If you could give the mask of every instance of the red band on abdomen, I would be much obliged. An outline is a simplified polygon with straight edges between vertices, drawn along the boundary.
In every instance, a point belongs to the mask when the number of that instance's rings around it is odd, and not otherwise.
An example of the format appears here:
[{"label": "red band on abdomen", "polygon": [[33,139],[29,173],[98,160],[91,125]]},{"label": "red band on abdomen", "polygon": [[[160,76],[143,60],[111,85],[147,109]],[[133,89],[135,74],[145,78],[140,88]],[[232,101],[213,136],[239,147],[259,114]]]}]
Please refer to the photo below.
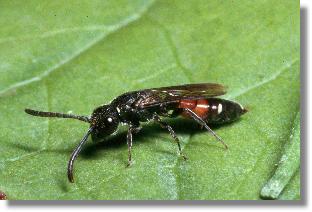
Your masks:
[{"label": "red band on abdomen", "polygon": [[195,108],[197,104],[197,100],[181,100],[178,107],[181,108],[186,108],[193,109]]},{"label": "red band on abdomen", "polygon": [[[207,117],[209,111],[209,107],[208,100],[204,99],[199,99],[201,100],[181,100],[179,106],[179,108],[188,108],[190,109],[200,117],[204,119]],[[189,117],[189,115],[183,111],[182,116],[187,117]]]}]

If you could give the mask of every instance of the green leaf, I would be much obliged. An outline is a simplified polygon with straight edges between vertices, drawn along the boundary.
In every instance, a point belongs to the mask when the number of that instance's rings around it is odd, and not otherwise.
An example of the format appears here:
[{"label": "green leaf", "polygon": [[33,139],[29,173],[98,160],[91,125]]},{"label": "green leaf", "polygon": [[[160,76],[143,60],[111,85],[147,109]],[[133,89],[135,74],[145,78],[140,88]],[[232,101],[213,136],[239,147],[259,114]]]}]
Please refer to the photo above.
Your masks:
[{"label": "green leaf", "polygon": [[[290,139],[290,142],[285,145],[285,150],[279,162],[279,165],[271,179],[268,182],[261,190],[261,197],[265,199],[277,199],[283,190],[289,182],[294,175],[296,174],[299,169],[300,163],[300,113],[298,113],[294,121],[294,125]],[[298,188],[300,185],[298,183]]]},{"label": "green leaf", "polygon": [[[1,47],[0,58],[0,143],[0,190],[6,193],[8,199],[203,199],[209,200],[238,199],[260,199],[260,190],[272,176],[290,138],[296,115],[300,109],[299,1],[237,0],[229,1],[139,1],[29,1],[25,4],[18,1],[0,1],[0,43]],[[66,174],[67,162],[71,153],[88,128],[85,123],[73,120],[38,118],[24,114],[24,108],[52,111],[67,112],[71,111],[76,114],[90,114],[94,108],[111,100],[125,91],[198,82],[217,82],[228,86],[228,93],[225,98],[236,100],[248,108],[248,112],[238,122],[213,129],[228,145],[230,149],[226,150],[210,134],[202,130],[192,121],[180,119],[166,120],[176,131],[181,141],[184,153],[190,158],[185,162],[179,157],[176,144],[165,130],[152,123],[145,123],[141,132],[135,136],[132,151],[134,163],[130,168],[125,168],[127,162],[126,127],[121,127],[119,133],[102,143],[89,142],[79,156],[75,164],[75,184],[69,184]],[[296,173],[281,195],[280,199],[299,199],[300,172]]]}]

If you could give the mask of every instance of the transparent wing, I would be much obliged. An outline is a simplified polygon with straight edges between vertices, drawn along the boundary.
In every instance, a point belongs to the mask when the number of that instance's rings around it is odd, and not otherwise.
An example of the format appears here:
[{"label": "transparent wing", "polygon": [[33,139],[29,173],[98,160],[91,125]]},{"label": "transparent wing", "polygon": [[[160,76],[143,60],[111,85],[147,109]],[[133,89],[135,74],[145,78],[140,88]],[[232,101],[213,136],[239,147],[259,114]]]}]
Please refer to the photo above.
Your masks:
[{"label": "transparent wing", "polygon": [[176,86],[165,87],[155,88],[144,90],[147,94],[145,98],[139,102],[138,107],[143,108],[147,108],[162,105],[173,103],[185,99],[201,99],[209,97],[213,97],[223,95],[226,93],[226,89],[223,85],[214,83],[201,83],[199,84],[188,84]]}]

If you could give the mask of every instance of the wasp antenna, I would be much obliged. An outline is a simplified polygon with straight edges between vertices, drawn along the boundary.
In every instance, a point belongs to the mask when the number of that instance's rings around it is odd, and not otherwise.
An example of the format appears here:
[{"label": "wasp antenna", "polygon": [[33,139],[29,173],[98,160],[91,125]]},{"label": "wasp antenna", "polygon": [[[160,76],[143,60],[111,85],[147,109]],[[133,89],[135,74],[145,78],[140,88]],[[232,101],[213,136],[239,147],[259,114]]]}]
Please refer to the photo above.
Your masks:
[{"label": "wasp antenna", "polygon": [[65,118],[70,118],[75,119],[86,122],[90,123],[90,118],[86,116],[83,116],[71,114],[67,114],[55,112],[35,111],[37,110],[28,109],[25,109],[25,111],[26,113],[34,116],[47,117]]},{"label": "wasp antenna", "polygon": [[73,168],[74,162],[81,150],[83,146],[86,142],[93,129],[91,126],[83,138],[80,142],[79,144],[72,153],[68,163],[68,166],[67,173],[69,181],[72,183],[74,182],[73,172]]}]

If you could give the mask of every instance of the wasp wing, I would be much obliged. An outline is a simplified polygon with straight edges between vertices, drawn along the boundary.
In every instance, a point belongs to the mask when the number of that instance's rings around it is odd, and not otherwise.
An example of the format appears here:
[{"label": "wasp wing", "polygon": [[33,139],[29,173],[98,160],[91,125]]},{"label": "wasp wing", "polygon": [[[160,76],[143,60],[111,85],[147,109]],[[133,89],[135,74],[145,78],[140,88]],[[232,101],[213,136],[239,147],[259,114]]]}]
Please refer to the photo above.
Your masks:
[{"label": "wasp wing", "polygon": [[223,85],[214,83],[200,83],[198,84],[188,84],[176,86],[165,87],[155,88],[144,90],[146,94],[145,98],[138,102],[137,106],[140,108],[146,108],[173,103],[185,99],[193,100],[206,98],[209,97],[213,97],[222,95],[226,93],[226,89]]}]

